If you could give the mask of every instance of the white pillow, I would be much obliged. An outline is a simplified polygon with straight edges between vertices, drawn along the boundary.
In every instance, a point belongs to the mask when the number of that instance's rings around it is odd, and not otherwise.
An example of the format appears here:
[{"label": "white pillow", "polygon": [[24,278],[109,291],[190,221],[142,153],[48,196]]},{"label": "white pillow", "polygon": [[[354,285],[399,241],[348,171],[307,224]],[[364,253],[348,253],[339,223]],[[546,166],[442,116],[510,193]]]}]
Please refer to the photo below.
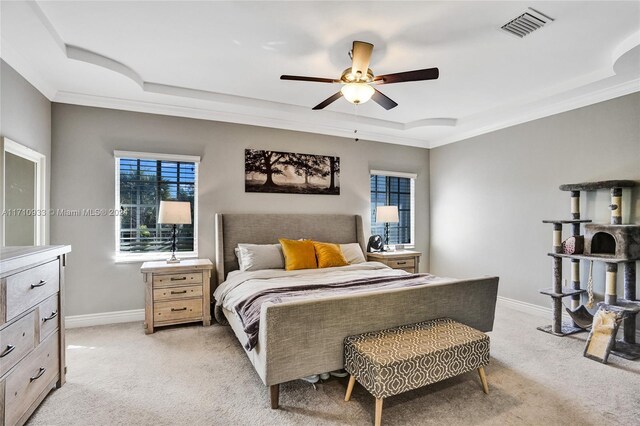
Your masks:
[{"label": "white pillow", "polygon": [[366,262],[361,246],[357,243],[351,243],[347,244],[340,244],[341,250],[345,258],[349,264],[355,264],[362,263]]},{"label": "white pillow", "polygon": [[240,269],[244,271],[251,271],[267,269],[285,269],[283,252],[280,244],[268,244],[264,245],[252,244],[238,244],[238,252],[236,253],[239,261]]}]

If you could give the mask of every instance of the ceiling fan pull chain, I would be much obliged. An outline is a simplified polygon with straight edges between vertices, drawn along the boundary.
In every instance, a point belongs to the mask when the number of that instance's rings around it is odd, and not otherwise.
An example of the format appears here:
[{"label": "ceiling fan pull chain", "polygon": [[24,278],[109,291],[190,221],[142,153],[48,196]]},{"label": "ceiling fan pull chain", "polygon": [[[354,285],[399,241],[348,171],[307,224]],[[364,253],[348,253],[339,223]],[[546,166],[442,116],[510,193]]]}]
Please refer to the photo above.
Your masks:
[{"label": "ceiling fan pull chain", "polygon": [[358,113],[358,104],[354,104],[354,112],[355,120],[354,139],[356,143],[357,141],[358,143],[359,139],[357,135],[358,130],[357,130],[359,118]]}]

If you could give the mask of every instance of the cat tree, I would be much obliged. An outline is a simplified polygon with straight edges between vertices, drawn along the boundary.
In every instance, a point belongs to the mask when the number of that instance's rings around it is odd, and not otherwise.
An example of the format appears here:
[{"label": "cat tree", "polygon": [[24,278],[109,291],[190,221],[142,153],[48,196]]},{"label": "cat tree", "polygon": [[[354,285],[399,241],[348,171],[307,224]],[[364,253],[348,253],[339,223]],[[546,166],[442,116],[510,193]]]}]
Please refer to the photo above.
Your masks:
[{"label": "cat tree", "polygon": [[[587,291],[581,287],[580,264],[581,260],[602,262],[606,263],[606,273],[604,302],[598,303],[598,309],[618,311],[624,315],[623,326],[623,339],[616,341],[611,353],[629,359],[640,358],[640,345],[636,344],[636,317],[640,309],[640,302],[636,298],[636,284],[637,280],[636,261],[640,259],[640,224],[622,224],[622,188],[635,186],[636,182],[627,180],[603,181],[561,185],[559,190],[571,192],[571,220],[543,220],[553,225],[553,251],[547,254],[553,259],[553,287],[541,290],[540,293],[551,296],[553,305],[553,321],[551,325],[537,328],[542,331],[559,336],[564,336],[586,330],[584,325],[562,321],[562,299],[571,297],[571,313],[579,310],[581,294]],[[611,217],[610,224],[592,224],[592,220],[580,219],[580,191],[594,191],[608,188],[611,192]],[[563,254],[562,239],[562,228],[564,224],[570,224],[572,228],[571,236],[579,238],[582,224],[585,228],[583,253]],[[562,287],[562,261],[567,257],[571,262],[571,287]],[[620,264],[624,269],[624,298],[619,298],[616,290],[617,274]]]}]

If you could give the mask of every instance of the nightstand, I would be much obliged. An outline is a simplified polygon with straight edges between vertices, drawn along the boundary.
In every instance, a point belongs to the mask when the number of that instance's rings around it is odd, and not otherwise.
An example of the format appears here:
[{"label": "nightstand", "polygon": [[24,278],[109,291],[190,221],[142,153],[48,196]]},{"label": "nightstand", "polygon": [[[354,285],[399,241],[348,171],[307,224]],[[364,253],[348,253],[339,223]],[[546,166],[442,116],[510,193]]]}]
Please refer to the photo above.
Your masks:
[{"label": "nightstand", "polygon": [[209,326],[211,322],[210,309],[211,294],[210,289],[210,281],[213,265],[209,259],[188,259],[177,263],[169,264],[164,261],[144,262],[140,270],[144,275],[145,289],[145,334],[152,334],[155,328],[162,326],[202,321],[203,326]]},{"label": "nightstand", "polygon": [[419,261],[422,254],[421,252],[409,250],[398,250],[396,251],[374,252],[367,253],[367,260],[381,262],[394,269],[402,269],[410,273],[419,273]]}]

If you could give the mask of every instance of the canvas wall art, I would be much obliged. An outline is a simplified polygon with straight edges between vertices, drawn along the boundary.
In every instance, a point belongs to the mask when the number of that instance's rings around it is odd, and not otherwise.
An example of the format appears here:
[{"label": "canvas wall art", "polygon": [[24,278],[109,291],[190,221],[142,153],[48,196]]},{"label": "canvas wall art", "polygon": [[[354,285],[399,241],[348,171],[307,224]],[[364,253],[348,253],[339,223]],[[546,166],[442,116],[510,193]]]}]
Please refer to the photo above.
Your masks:
[{"label": "canvas wall art", "polygon": [[282,152],[265,150],[245,149],[245,192],[252,192],[310,194],[340,195],[340,158],[331,156]]}]

